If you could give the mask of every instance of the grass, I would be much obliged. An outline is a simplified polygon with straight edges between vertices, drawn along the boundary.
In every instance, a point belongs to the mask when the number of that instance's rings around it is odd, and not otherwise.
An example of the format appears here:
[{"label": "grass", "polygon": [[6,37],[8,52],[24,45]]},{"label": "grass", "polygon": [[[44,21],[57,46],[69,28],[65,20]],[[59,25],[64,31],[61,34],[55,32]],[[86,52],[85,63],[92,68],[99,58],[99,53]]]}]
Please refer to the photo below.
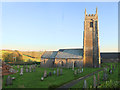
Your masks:
[{"label": "grass", "polygon": [[[118,68],[119,66],[114,70],[113,74],[110,74],[108,73],[108,78],[107,81],[113,80],[112,81],[118,81]],[[93,86],[93,76],[90,76],[90,77],[86,78],[86,81],[87,81],[87,86],[89,88]],[[72,89],[72,88],[83,88],[84,80],[82,80],[80,82],[71,87],[70,89]],[[106,81],[103,81],[103,71],[101,71],[99,72],[100,84],[105,84],[106,83]],[[120,65],[120,63],[105,63],[103,64],[104,67],[105,65],[117,64]],[[97,73],[95,75],[97,80],[97,76],[98,74]],[[104,85],[103,88],[105,88]],[[109,69],[108,69],[109,70]],[[108,71],[107,71],[108,72]]]},{"label": "grass", "polygon": [[[51,71],[53,75],[53,70],[54,71],[55,70],[57,70],[57,68],[38,68],[37,66],[36,71],[37,72],[30,72],[26,73],[24,68],[24,72],[23,76],[20,76],[19,73],[17,73],[9,76],[13,76],[17,78],[13,81],[13,85],[5,86],[5,82],[7,77],[6,75],[3,80],[4,80],[3,83],[3,88],[46,88],[55,87],[55,88],[64,84],[78,78],[86,75],[95,71],[99,69],[102,69],[100,68],[84,68],[84,69],[83,73],[75,75],[74,76],[74,71],[73,73],[72,69],[63,68],[63,75],[57,76],[58,75],[54,75],[48,77],[43,80],[45,81],[41,81],[41,75],[42,77],[45,69],[47,70],[47,74],[48,73]],[[17,69],[16,65],[14,68]],[[77,69],[76,67],[75,69]]]}]

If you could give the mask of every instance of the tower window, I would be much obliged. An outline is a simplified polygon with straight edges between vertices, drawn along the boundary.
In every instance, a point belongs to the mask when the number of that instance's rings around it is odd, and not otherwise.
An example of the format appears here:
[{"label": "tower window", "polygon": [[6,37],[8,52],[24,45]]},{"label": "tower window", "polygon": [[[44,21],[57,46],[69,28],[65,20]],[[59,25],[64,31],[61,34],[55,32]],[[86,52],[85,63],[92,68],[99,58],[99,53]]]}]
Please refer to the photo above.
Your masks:
[{"label": "tower window", "polygon": [[90,22],[90,27],[93,27],[93,22]]}]

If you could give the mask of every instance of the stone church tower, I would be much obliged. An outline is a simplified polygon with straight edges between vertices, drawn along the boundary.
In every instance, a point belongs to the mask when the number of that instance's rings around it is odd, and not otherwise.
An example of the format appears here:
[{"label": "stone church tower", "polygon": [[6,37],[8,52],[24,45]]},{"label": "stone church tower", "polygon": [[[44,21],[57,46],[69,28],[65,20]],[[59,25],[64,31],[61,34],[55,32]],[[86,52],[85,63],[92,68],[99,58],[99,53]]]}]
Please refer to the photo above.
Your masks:
[{"label": "stone church tower", "polygon": [[98,12],[96,7],[96,14],[89,14],[89,16],[86,12],[86,8],[85,10],[85,14],[84,29],[84,36],[83,45],[84,43],[83,47],[84,45],[83,50],[83,59],[84,67],[99,67],[101,62],[100,58],[100,54],[99,41],[99,35],[98,20]]}]

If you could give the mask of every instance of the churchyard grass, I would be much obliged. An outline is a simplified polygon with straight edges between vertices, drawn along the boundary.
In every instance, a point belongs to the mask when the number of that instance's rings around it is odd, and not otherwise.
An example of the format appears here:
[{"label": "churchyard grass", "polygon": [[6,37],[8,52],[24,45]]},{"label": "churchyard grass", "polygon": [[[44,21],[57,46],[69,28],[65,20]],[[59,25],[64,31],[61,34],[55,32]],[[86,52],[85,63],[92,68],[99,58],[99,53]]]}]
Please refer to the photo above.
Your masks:
[{"label": "churchyard grass", "polygon": [[[100,68],[84,68],[83,72],[79,74],[75,75],[74,76],[74,71],[72,71],[72,69],[63,68],[63,75],[57,76],[58,75],[53,75],[53,71],[56,70],[57,72],[57,68],[39,68],[37,67],[35,72],[26,72],[24,68],[24,71],[23,76],[21,76],[19,75],[20,71],[20,67],[19,69],[19,72],[15,74],[9,76],[11,76],[17,78],[13,81],[13,85],[5,86],[5,82],[7,77],[6,75],[3,80],[4,80],[3,83],[3,88],[55,88],[64,84],[80,77],[82,77],[99,69],[102,69]],[[43,77],[44,70],[47,70],[47,75],[50,71],[52,72],[52,76],[49,76],[42,81],[41,80],[42,75]],[[18,66],[14,66],[15,69],[18,70],[17,67]],[[21,67],[23,66],[19,66]],[[75,69],[77,69],[76,67]]]},{"label": "churchyard grass", "polygon": [[[111,85],[112,86],[108,85],[108,87],[106,85],[107,82],[109,84],[109,80],[110,81],[118,81],[118,76],[119,74],[118,73],[119,69],[118,71],[120,64],[120,63],[105,63],[102,65],[106,66],[105,65],[117,64],[118,65],[117,69],[116,67],[113,73],[114,74],[109,74],[107,70],[107,73],[108,77],[107,81],[103,81],[103,71],[100,71],[99,74],[99,81],[100,79],[99,83],[102,84],[98,86],[98,88],[115,88],[115,87],[116,86],[111,84]],[[92,88],[93,84],[93,75],[91,76],[87,78],[86,77],[87,84],[87,88]],[[81,81],[70,88],[70,89],[75,88],[83,88],[84,80],[81,80]],[[96,80],[97,80],[98,74],[97,72],[95,75],[96,76]],[[115,85],[118,86],[119,86],[120,89],[120,86],[119,85]],[[109,69],[108,68],[108,70],[109,70]],[[96,81],[96,83],[97,83],[97,82]],[[120,82],[119,83],[120,85]],[[118,88],[119,87],[117,87],[117,88]]]}]

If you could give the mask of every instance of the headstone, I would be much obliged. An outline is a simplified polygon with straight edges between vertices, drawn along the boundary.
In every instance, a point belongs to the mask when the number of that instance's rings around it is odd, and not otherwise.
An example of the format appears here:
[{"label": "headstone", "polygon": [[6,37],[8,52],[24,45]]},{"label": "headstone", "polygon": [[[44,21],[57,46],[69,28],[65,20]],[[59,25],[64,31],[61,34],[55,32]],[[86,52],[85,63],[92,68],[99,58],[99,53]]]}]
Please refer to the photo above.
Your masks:
[{"label": "headstone", "polygon": [[76,69],[75,71],[74,69],[74,75],[78,74],[77,73]]},{"label": "headstone", "polygon": [[49,76],[53,75],[51,74],[53,73],[49,72]]},{"label": "headstone", "polygon": [[85,79],[84,82],[83,88],[87,88],[87,83]]},{"label": "headstone", "polygon": [[74,70],[74,62],[72,63],[73,65],[72,66],[72,70]]},{"label": "headstone", "polygon": [[18,70],[19,69],[19,65],[17,65]]},{"label": "headstone", "polygon": [[103,80],[106,81],[107,79],[107,74],[104,70],[103,75]]},{"label": "headstone", "polygon": [[94,80],[93,87],[96,88],[96,84],[97,86],[96,81],[96,76],[94,74],[94,78],[93,82]]},{"label": "headstone", "polygon": [[100,81],[99,77],[99,73],[98,72],[97,82],[97,86],[99,86]]},{"label": "headstone", "polygon": [[29,66],[29,72],[31,72],[31,66]]},{"label": "headstone", "polygon": [[112,71],[114,71],[114,65],[112,65]]},{"label": "headstone", "polygon": [[47,71],[45,69],[44,74],[44,78],[48,77],[47,76]]},{"label": "headstone", "polygon": [[54,76],[56,73],[55,69],[53,72]]},{"label": "headstone", "polygon": [[82,67],[82,71],[83,73],[83,69]]},{"label": "headstone", "polygon": [[41,81],[45,80],[44,79],[44,77],[41,77]]},{"label": "headstone", "polygon": [[9,76],[8,76],[6,81],[6,85],[12,85],[13,83],[12,82],[12,78]]},{"label": "headstone", "polygon": [[109,69],[109,74],[112,74],[112,69]]},{"label": "headstone", "polygon": [[62,67],[60,70],[60,75],[62,75]]},{"label": "headstone", "polygon": [[78,71],[78,75],[80,73],[80,69],[78,69],[77,73]]},{"label": "headstone", "polygon": [[59,68],[57,68],[57,76],[59,76]]},{"label": "headstone", "polygon": [[21,68],[20,73],[20,75],[23,75],[23,68]]},{"label": "headstone", "polygon": [[28,72],[28,68],[26,68],[26,72]]}]

